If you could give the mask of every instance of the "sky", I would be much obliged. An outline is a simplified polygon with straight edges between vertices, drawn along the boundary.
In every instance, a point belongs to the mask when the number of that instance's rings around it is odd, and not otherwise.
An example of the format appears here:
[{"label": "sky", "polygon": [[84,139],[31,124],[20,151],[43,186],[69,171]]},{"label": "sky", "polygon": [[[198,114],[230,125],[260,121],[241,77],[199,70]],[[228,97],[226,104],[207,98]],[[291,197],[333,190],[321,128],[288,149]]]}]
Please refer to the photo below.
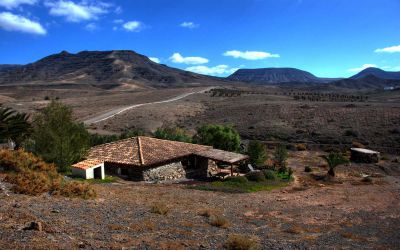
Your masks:
[{"label": "sky", "polygon": [[225,77],[240,68],[291,67],[308,71],[320,77],[348,77],[367,67],[378,67],[390,71],[400,71],[400,0],[190,0],[131,0],[127,1],[109,0],[0,0],[0,64],[27,64],[63,50],[73,53],[85,50],[131,50],[147,56],[156,62],[199,73]]}]

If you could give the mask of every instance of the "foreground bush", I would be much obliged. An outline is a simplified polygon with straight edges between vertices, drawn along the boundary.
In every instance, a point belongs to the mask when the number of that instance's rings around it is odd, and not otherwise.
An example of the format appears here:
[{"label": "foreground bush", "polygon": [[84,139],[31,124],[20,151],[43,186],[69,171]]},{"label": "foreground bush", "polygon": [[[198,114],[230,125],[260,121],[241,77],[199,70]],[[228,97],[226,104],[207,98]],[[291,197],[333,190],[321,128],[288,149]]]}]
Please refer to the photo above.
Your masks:
[{"label": "foreground bush", "polygon": [[259,171],[253,171],[255,172],[250,172],[246,174],[246,178],[250,181],[258,182],[262,182],[266,180],[266,179],[263,172]]},{"label": "foreground bush", "polygon": [[227,218],[226,218],[222,215],[217,214],[215,215],[211,215],[210,218],[210,222],[209,220],[210,225],[217,227],[223,228],[227,228],[229,224],[229,222]]},{"label": "foreground bush", "polygon": [[228,239],[224,245],[224,248],[228,250],[256,250],[260,249],[260,247],[257,243],[250,239],[249,238],[248,236],[238,235],[230,235],[228,238]]},{"label": "foreground bush", "polygon": [[153,204],[151,208],[151,212],[154,213],[162,215],[166,215],[169,211],[169,209],[167,205],[163,203],[156,203],[154,204]]},{"label": "foreground bush", "polygon": [[0,167],[6,171],[21,172],[27,170],[39,171],[52,173],[56,174],[56,168],[54,164],[49,164],[43,161],[41,158],[37,157],[31,153],[26,152],[22,150],[13,151],[4,149],[0,151]]},{"label": "foreground bush", "polygon": [[39,195],[43,193],[50,193],[54,195],[62,195],[68,197],[94,198],[97,195],[91,186],[85,183],[77,182],[70,182],[64,181],[62,176],[57,173],[55,165],[46,163],[42,159],[22,150],[15,151],[5,150],[0,150],[0,168],[3,168],[7,172],[6,181],[12,183],[14,192],[29,195]]},{"label": "foreground bush", "polygon": [[96,193],[92,187],[92,186],[87,183],[75,181],[71,181],[66,183],[58,190],[56,192],[61,195],[67,197],[73,197],[71,198],[79,197],[85,199],[95,198],[96,197]]},{"label": "foreground bush", "polygon": [[38,195],[43,193],[52,191],[53,186],[52,181],[46,172],[37,172],[30,170],[26,170],[28,171],[23,171],[19,173],[15,173],[7,176],[5,180],[13,184],[14,184],[13,189],[14,192],[23,194],[34,195]]}]

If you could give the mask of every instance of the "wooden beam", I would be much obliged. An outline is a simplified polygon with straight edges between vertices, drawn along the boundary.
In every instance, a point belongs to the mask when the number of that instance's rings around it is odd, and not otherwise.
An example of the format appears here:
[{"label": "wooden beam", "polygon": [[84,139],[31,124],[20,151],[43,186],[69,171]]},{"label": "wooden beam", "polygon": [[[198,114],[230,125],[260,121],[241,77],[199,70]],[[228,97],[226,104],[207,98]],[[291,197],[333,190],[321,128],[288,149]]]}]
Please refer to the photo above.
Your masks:
[{"label": "wooden beam", "polygon": [[231,164],[231,176],[233,176],[233,164]]}]

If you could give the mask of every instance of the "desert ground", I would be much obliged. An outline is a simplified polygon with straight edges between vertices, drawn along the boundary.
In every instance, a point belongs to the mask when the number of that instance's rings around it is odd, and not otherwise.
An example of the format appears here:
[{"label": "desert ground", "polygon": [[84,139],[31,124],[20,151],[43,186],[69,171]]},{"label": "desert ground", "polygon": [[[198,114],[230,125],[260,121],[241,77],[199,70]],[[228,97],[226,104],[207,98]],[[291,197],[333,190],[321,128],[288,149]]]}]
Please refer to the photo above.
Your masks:
[{"label": "desert ground", "polygon": [[[119,133],[124,130],[135,129],[142,129],[149,133],[154,132],[160,126],[180,126],[193,133],[198,126],[207,123],[230,124],[239,131],[243,139],[257,139],[272,143],[283,142],[288,144],[305,143],[313,148],[348,147],[355,142],[361,143],[371,148],[387,153],[396,154],[400,153],[400,91],[361,93],[368,97],[367,101],[360,102],[340,101],[305,101],[295,100],[292,95],[287,95],[288,89],[271,86],[267,87],[227,86],[222,87],[242,91],[241,95],[227,96],[214,96],[206,87],[165,89],[129,90],[122,91],[98,89],[94,87],[82,86],[55,86],[38,87],[0,88],[0,102],[24,112],[33,113],[47,104],[51,101],[46,99],[58,99],[71,106],[77,119],[83,122],[87,122],[113,111],[120,110],[133,105],[146,104],[142,106],[129,109],[109,119],[89,125],[92,133]],[[184,98],[168,102],[151,104],[180,96],[190,94]]]},{"label": "desert ground", "polygon": [[[323,248],[340,249],[346,248],[363,249],[398,249],[400,240],[400,170],[398,164],[388,160],[375,164],[353,164],[338,166],[336,179],[332,181],[317,181],[315,177],[324,174],[328,171],[319,156],[324,153],[320,151],[291,151],[288,165],[295,169],[295,180],[287,187],[253,193],[227,193],[195,190],[196,183],[183,183],[153,184],[120,180],[114,183],[102,184],[94,184],[98,194],[96,199],[88,200],[54,197],[47,195],[36,197],[14,194],[8,191],[7,183],[2,182],[0,193],[0,249],[41,249],[45,248],[56,249],[106,249],[220,249],[230,235],[239,234],[247,237],[258,243],[264,249],[319,249]],[[211,225],[212,215],[223,217],[225,222],[221,227]],[[158,204],[167,207],[167,214],[152,213],[152,207]],[[33,230],[26,230],[31,222],[40,222],[43,227],[41,231]],[[313,173],[304,173],[304,166],[312,166]],[[372,175],[370,182],[363,181],[362,175]]]}]

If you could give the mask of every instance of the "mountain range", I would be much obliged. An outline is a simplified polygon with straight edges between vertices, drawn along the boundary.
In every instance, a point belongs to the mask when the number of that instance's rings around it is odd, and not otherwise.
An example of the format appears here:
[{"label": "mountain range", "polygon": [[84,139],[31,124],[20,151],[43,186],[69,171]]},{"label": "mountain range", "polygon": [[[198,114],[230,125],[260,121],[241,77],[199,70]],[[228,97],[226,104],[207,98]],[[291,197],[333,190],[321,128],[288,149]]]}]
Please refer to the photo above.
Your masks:
[{"label": "mountain range", "polygon": [[133,88],[158,88],[220,84],[234,82],[250,83],[260,85],[269,85],[276,84],[305,86],[327,85],[339,88],[362,89],[383,88],[389,85],[400,86],[400,72],[391,72],[376,68],[368,68],[349,78],[321,78],[314,75],[309,72],[293,68],[271,68],[249,69],[239,69],[231,75],[225,78],[202,75],[156,63],[145,56],[129,50],[114,50],[110,51],[84,51],[74,54],[65,51],[45,57],[35,62],[24,65],[4,64],[0,66],[0,85],[25,84],[89,84],[97,86],[117,87],[121,86]]},{"label": "mountain range", "polygon": [[112,84],[119,85],[129,85],[133,87],[153,87],[186,86],[212,83],[225,81],[226,79],[202,75],[170,67],[153,62],[147,57],[131,51],[125,50],[115,50],[113,51],[83,51],[76,54],[72,54],[65,51],[60,53],[51,55],[32,63],[25,65],[4,65],[0,66],[0,84],[33,83],[86,83],[100,86]]}]

